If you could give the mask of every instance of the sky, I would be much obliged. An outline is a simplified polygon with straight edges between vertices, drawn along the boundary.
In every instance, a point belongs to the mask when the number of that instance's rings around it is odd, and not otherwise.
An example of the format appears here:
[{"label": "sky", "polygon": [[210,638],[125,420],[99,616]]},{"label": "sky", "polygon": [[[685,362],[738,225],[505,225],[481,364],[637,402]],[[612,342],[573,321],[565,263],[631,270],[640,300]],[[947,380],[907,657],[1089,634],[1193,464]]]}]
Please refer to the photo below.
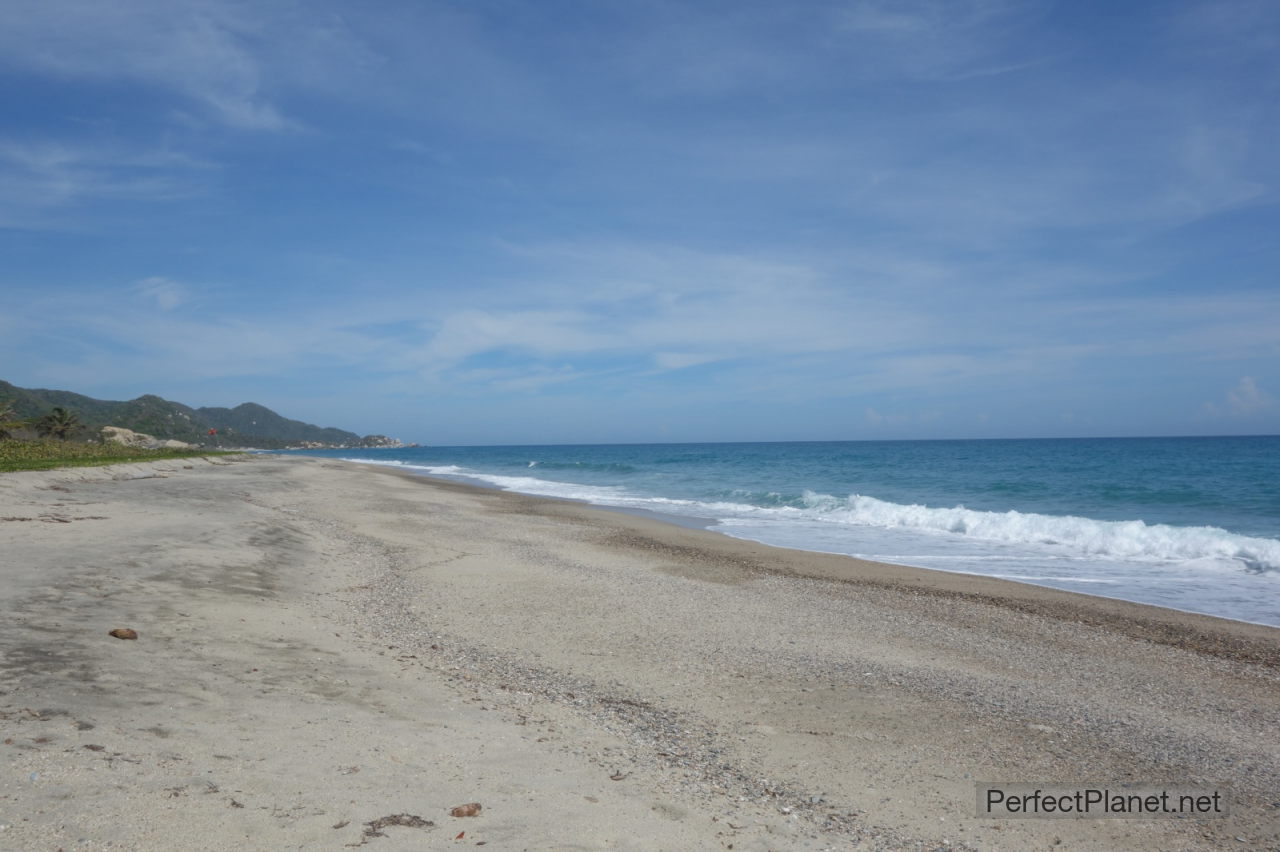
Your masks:
[{"label": "sky", "polygon": [[153,393],[194,406],[256,402],[306,422],[434,444],[495,444],[1237,434],[1280,434],[1280,5],[1268,0],[1065,2],[982,0],[375,0],[357,4],[327,0],[5,0],[0,22],[0,380],[118,400]]}]

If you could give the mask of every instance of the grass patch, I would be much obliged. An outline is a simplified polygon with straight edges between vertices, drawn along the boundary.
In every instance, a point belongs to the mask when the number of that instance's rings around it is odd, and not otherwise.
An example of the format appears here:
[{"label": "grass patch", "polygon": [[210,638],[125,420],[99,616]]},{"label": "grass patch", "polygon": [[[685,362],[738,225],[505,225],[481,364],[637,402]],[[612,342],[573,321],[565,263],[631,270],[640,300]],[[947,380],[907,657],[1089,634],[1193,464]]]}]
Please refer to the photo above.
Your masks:
[{"label": "grass patch", "polygon": [[91,443],[51,440],[32,441],[14,440],[0,440],[0,472],[27,470],[42,470],[65,467],[110,465],[118,463],[187,458],[235,454],[230,452],[200,449],[187,450],[173,449],[144,449],[112,443]]}]

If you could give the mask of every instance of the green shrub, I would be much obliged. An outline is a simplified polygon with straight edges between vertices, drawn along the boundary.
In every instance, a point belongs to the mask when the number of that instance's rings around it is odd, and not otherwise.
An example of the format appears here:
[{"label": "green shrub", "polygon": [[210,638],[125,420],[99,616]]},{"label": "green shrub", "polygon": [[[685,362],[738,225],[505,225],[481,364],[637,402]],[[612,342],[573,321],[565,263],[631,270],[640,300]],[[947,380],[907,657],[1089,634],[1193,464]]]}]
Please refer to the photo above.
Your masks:
[{"label": "green shrub", "polygon": [[215,451],[203,450],[143,449],[111,443],[87,443],[53,440],[26,441],[9,439],[0,441],[0,472],[24,470],[41,470],[61,467],[106,465],[115,463],[187,458],[230,454]]}]

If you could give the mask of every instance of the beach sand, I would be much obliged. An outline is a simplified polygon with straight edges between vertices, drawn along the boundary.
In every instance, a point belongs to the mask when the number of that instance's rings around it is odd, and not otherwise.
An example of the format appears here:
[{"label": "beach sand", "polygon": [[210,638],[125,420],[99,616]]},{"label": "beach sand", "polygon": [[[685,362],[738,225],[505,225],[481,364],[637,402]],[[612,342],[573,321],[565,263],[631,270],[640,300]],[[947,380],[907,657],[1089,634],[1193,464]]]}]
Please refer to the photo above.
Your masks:
[{"label": "beach sand", "polygon": [[[483,845],[490,849],[1280,849],[1280,630],[1028,586],[780,549],[592,507],[417,478],[390,469],[312,458],[251,457],[0,475],[0,757],[0,848],[7,849],[421,849]],[[1213,819],[1000,819],[975,817],[975,781],[1220,788],[1231,814]],[[452,806],[481,803],[477,817],[450,816]],[[134,628],[137,640],[109,637],[111,628]]]}]

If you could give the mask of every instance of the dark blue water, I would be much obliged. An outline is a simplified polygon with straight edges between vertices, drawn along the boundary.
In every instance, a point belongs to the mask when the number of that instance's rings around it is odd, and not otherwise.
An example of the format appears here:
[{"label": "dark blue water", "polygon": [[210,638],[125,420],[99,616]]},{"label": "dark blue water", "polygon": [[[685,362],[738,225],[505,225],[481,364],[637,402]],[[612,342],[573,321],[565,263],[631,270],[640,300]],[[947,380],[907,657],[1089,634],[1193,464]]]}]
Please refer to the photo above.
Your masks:
[{"label": "dark blue water", "polygon": [[1280,437],[1260,437],[471,447],[325,451],[313,453],[397,464],[437,475],[464,477],[507,489],[707,519],[721,532],[778,545],[1007,578],[1280,626]]}]

